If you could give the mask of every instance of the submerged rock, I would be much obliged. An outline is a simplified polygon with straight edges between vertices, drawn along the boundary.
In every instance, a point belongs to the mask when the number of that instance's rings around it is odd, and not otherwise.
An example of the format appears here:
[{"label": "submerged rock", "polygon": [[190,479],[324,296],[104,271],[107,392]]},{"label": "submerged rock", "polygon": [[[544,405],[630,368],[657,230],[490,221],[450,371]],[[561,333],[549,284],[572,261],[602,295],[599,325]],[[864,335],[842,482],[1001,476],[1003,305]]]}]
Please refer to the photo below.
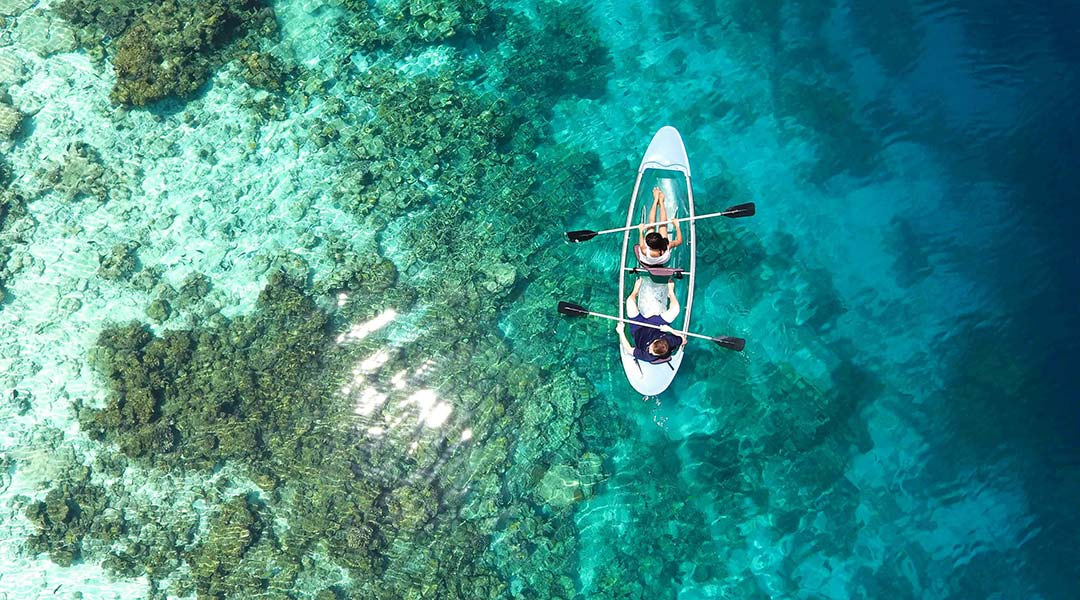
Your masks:
[{"label": "submerged rock", "polygon": [[15,16],[25,11],[37,3],[37,0],[0,0],[0,16]]},{"label": "submerged rock", "polygon": [[6,139],[11,137],[18,128],[23,118],[22,114],[15,108],[5,103],[0,102],[0,139]]},{"label": "submerged rock", "polygon": [[14,41],[21,47],[29,49],[44,57],[63,52],[68,52],[75,49],[76,43],[73,29],[61,19],[57,18],[49,11],[38,9],[28,13],[24,13],[18,20],[14,32]]},{"label": "submerged rock", "polygon": [[25,64],[21,58],[10,48],[0,49],[0,88],[4,88],[21,83],[26,80],[27,76]]}]

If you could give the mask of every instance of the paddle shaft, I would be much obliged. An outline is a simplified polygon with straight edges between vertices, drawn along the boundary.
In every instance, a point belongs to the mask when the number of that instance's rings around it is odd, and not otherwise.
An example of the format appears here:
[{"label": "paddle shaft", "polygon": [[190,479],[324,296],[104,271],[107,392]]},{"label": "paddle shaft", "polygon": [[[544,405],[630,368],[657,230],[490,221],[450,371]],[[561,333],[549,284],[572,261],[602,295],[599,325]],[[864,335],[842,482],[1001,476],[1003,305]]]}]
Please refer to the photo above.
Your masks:
[{"label": "paddle shaft", "polygon": [[673,222],[685,222],[693,220],[698,220],[722,216],[726,216],[734,211],[728,210],[724,211],[702,215],[697,215],[693,217],[687,217],[652,223],[635,225],[626,227],[597,231],[596,235],[625,231],[639,228],[643,225],[647,226],[656,225],[662,225]]},{"label": "paddle shaft", "polygon": [[[660,329],[663,327],[652,324],[639,322],[594,312],[585,310],[585,314],[606,319],[629,324],[656,329]],[[671,332],[675,335],[685,335],[702,339],[713,341],[712,337],[691,332],[681,332],[674,330]]]}]

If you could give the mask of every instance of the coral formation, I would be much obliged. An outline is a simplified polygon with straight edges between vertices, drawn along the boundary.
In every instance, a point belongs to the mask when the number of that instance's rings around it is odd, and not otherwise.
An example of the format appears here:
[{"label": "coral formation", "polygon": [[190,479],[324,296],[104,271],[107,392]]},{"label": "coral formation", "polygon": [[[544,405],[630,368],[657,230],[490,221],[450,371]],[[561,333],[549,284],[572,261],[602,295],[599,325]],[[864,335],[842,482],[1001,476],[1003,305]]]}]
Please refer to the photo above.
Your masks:
[{"label": "coral formation", "polygon": [[34,223],[27,213],[27,199],[23,193],[10,184],[13,176],[6,162],[0,156],[0,305],[2,305],[6,297],[4,282],[23,266],[24,262],[22,257],[12,260],[14,250],[17,245],[25,242],[34,229]]},{"label": "coral formation", "polygon": [[129,242],[114,245],[109,254],[100,257],[98,276],[108,280],[129,279],[139,267],[136,253],[139,244]]},{"label": "coral formation", "polygon": [[197,583],[197,590],[199,598],[227,598],[239,593],[261,593],[260,580],[249,576],[235,577],[245,555],[269,529],[259,513],[258,507],[248,496],[236,496],[224,504],[212,521],[205,542],[190,553],[188,560]]},{"label": "coral formation", "polygon": [[197,272],[193,272],[188,274],[182,282],[179,290],[175,295],[178,306],[189,307],[198,303],[205,299],[209,294],[212,288],[211,282],[204,274]]},{"label": "coral formation", "polygon": [[269,52],[256,51],[242,54],[238,57],[242,68],[242,75],[244,79],[250,86],[276,92],[282,91],[295,73],[296,68]]},{"label": "coral formation", "polygon": [[218,53],[227,43],[251,30],[262,33],[273,28],[273,13],[257,0],[207,0],[191,3],[168,1],[147,6],[117,40],[113,62],[117,80],[112,96],[114,102],[141,106],[169,96],[188,97],[208,80],[211,70],[221,59]]},{"label": "coral formation", "polygon": [[230,58],[233,52],[239,52],[250,83],[276,89],[275,78],[289,71],[282,63],[257,49],[257,40],[276,33],[276,24],[272,10],[259,0],[201,0],[194,2],[167,1],[163,3],[140,1],[107,0],[103,2],[83,0],[64,0],[55,7],[56,12],[75,28],[74,36],[78,43],[99,59],[111,57],[117,80],[112,95],[115,103],[140,106],[168,97],[188,98],[207,82],[213,70]]},{"label": "coral formation", "polygon": [[115,394],[105,409],[80,414],[84,430],[94,438],[117,442],[126,454],[164,466],[209,466],[220,460],[239,459],[252,463],[275,458],[274,452],[288,452],[288,441],[322,413],[310,404],[319,396],[319,365],[327,337],[327,317],[293,282],[280,273],[274,275],[258,301],[261,313],[256,317],[242,317],[203,332],[171,330],[156,338],[140,325],[132,324],[103,331],[94,360]]},{"label": "coral formation", "polygon": [[120,37],[134,21],[137,15],[153,3],[144,0],[64,0],[53,7],[56,13],[71,24],[76,27],[76,37],[81,45],[92,47],[100,46],[106,39]]},{"label": "coral formation", "polygon": [[152,323],[158,324],[167,320],[171,313],[171,306],[168,301],[162,298],[155,298],[146,309],[146,314]]},{"label": "coral formation", "polygon": [[[536,276],[557,271],[562,255],[548,243],[574,199],[559,192],[569,183],[585,194],[602,169],[597,156],[550,142],[549,120],[560,99],[602,92],[612,63],[582,11],[545,4],[538,21],[507,12],[495,14],[477,2],[446,2],[353,6],[348,41],[371,52],[372,66],[360,78],[348,69],[338,74],[345,99],[328,98],[318,116],[307,121],[313,145],[347,147],[348,174],[333,185],[335,200],[362,225],[379,232],[369,243],[322,240],[333,269],[310,284],[309,263],[291,254],[266,252],[255,258],[271,273],[253,313],[230,317],[215,313],[185,328],[153,332],[138,322],[104,330],[90,359],[110,393],[104,406],[79,406],[79,423],[88,437],[117,448],[134,463],[166,473],[208,473],[235,465],[260,490],[215,501],[207,534],[195,545],[185,541],[188,524],[164,524],[165,534],[140,542],[140,551],[108,557],[108,568],[130,577],[144,572],[170,595],[231,596],[265,589],[296,590],[316,554],[349,571],[348,585],[328,576],[305,588],[340,597],[443,598],[573,596],[578,547],[572,535],[575,507],[592,497],[606,474],[603,457],[586,449],[579,423],[595,392],[586,381],[564,368],[561,357],[537,350],[516,353],[499,328],[519,329],[521,344],[541,343],[559,323],[556,315],[506,315],[506,301],[519,295],[541,304],[561,282]],[[131,283],[156,295],[147,313],[154,322],[207,303],[209,279],[195,275],[174,290],[145,268]],[[162,52],[145,41],[172,8],[145,8],[132,17],[117,48]],[[389,313],[423,319],[406,346],[393,345],[383,333],[350,334]],[[396,65],[402,57],[422,52],[436,41],[453,58],[429,73],[406,76]],[[331,88],[321,79],[311,79],[288,101],[302,104]],[[556,61],[540,60],[545,51],[525,44],[531,35],[563,46]],[[254,75],[276,67],[247,49]],[[475,83],[494,74],[501,85],[485,88]],[[190,572],[176,569],[178,546]],[[394,247],[393,262],[380,249]],[[211,63],[194,61],[194,71]]]},{"label": "coral formation", "polygon": [[0,102],[0,139],[8,139],[17,131],[23,118],[22,114],[16,109],[6,103]]},{"label": "coral formation", "polygon": [[110,186],[112,175],[105,165],[98,150],[89,144],[82,142],[72,142],[68,147],[61,162],[50,165],[37,171],[41,183],[49,185],[53,191],[63,194],[68,201],[90,198],[104,202],[118,186]]},{"label": "coral formation", "polygon": [[[370,3],[365,0],[344,0],[343,5],[349,9],[349,27],[355,34],[353,39],[362,47],[371,50],[379,48],[391,48],[403,53],[416,44],[452,41],[456,38],[465,38],[479,34],[486,27],[490,14],[490,8],[480,0],[395,0],[384,3]],[[386,23],[394,23],[394,27],[386,27]]]},{"label": "coral formation", "polygon": [[[584,97],[597,97],[605,91],[607,80],[613,68],[612,60],[606,48],[599,42],[596,30],[590,23],[587,11],[583,6],[566,3],[539,3],[538,10],[542,27],[538,30],[523,17],[516,14],[502,14],[509,54],[502,66],[506,86],[520,89],[522,101],[550,102],[553,89],[562,95],[574,95]],[[541,105],[536,110],[551,110]]]},{"label": "coral formation", "polygon": [[[6,192],[8,189],[12,179],[13,175],[10,167],[1,154],[0,156],[0,191]],[[2,228],[7,209],[8,200],[5,198],[3,202],[2,208],[0,208],[0,230]]]},{"label": "coral formation", "polygon": [[79,466],[68,470],[61,481],[46,494],[44,500],[30,503],[25,510],[25,515],[36,528],[36,533],[27,540],[27,549],[32,552],[48,552],[52,561],[61,566],[69,566],[82,557],[83,539],[93,533],[101,533],[110,529],[100,519],[107,502],[104,488],[89,483],[91,469]]}]

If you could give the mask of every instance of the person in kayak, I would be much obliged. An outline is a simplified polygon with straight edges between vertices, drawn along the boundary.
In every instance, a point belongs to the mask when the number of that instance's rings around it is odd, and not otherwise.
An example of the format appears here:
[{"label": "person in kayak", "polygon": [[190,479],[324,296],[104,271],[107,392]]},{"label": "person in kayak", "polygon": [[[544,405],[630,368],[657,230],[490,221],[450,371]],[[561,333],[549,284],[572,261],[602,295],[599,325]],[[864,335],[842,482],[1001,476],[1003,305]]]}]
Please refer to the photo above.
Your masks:
[{"label": "person in kayak", "polygon": [[[649,317],[640,316],[637,300],[641,282],[639,278],[626,302],[626,314],[631,323],[631,336],[635,342],[632,347],[625,335],[625,323],[616,324],[616,332],[619,337],[622,351],[636,359],[655,364],[665,362],[686,342],[687,336],[676,334],[669,325],[678,315],[680,307],[674,291],[674,281],[669,281],[667,286],[668,296],[668,308],[660,314]],[[633,322],[644,323],[661,326],[661,329],[632,324]]]},{"label": "person in kayak", "polygon": [[[639,226],[639,243],[636,250],[638,261],[648,267],[661,267],[670,260],[672,250],[683,243],[683,239],[679,222],[674,220],[673,224],[676,234],[675,239],[669,241],[668,234],[669,221],[667,213],[664,192],[658,187],[653,187],[653,193],[654,201],[651,207],[648,222]],[[656,220],[659,212],[659,221]],[[649,230],[655,228],[654,232]]]}]

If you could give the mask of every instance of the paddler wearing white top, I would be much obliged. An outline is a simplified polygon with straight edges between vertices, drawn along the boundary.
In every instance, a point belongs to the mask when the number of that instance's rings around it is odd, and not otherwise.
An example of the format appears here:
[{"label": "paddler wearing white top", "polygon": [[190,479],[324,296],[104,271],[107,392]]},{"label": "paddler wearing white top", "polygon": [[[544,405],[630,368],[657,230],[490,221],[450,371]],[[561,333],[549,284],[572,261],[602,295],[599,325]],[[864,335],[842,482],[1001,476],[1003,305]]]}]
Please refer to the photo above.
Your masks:
[{"label": "paddler wearing white top", "polygon": [[[675,239],[669,241],[668,236],[669,221],[665,204],[665,195],[659,187],[653,187],[653,193],[654,201],[651,208],[648,222],[639,226],[639,244],[636,250],[638,261],[646,266],[655,267],[663,266],[670,259],[672,250],[683,243],[683,238],[678,220],[673,223],[676,233]],[[659,211],[659,221],[656,219]]]}]

